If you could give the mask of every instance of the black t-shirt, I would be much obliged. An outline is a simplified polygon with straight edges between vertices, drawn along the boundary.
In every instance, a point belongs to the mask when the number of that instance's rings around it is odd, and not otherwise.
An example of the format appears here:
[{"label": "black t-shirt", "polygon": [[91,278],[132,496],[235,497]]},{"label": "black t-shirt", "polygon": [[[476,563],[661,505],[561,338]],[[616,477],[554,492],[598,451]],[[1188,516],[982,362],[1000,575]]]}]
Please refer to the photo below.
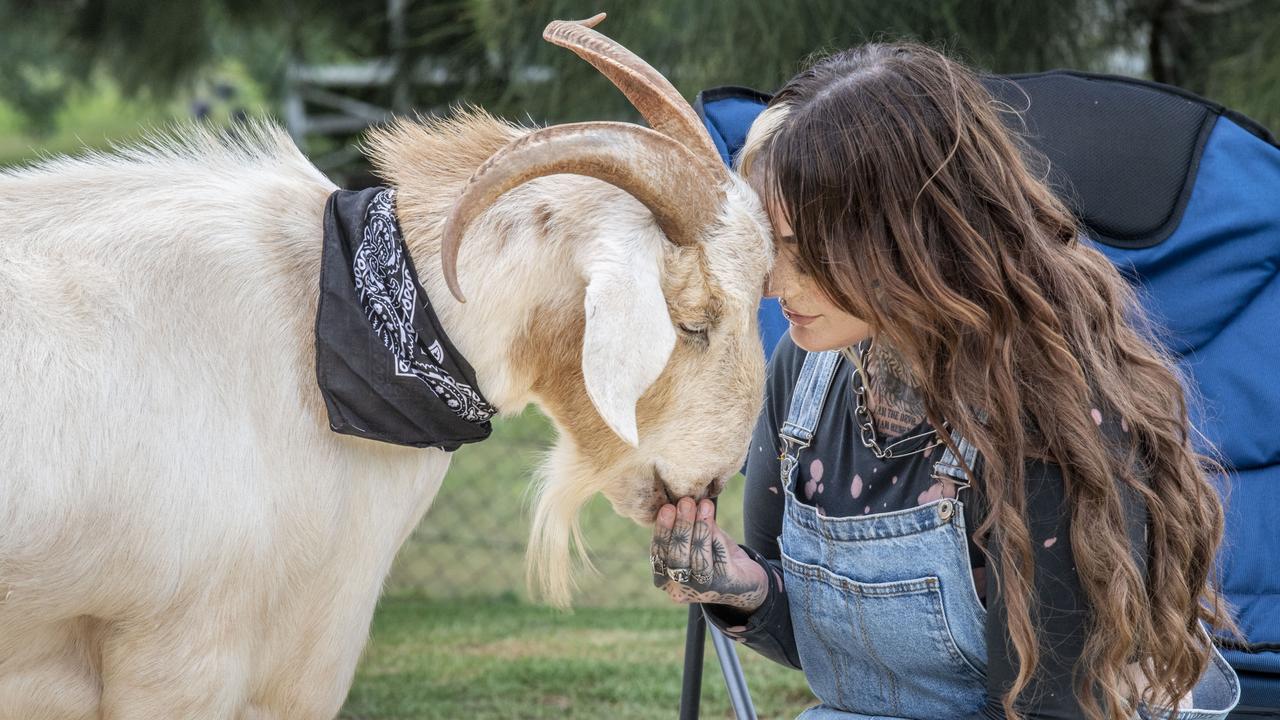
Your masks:
[{"label": "black t-shirt", "polygon": [[[901,457],[880,459],[861,442],[854,407],[855,368],[847,360],[838,367],[811,445],[802,452],[796,474],[796,498],[832,517],[889,512],[914,507],[958,492],[965,509],[975,589],[987,606],[987,703],[977,718],[1005,718],[1000,701],[1015,675],[1005,609],[994,574],[985,572],[988,558],[973,542],[973,532],[982,520],[980,487],[945,487],[934,480],[932,468],[945,446]],[[1082,717],[1072,686],[1073,667],[1083,646],[1088,610],[1073,562],[1069,515],[1059,466],[1041,461],[1029,461],[1025,464],[1029,529],[1033,540],[1037,628],[1041,647],[1041,661],[1033,682],[1021,695],[1019,704],[1028,720]],[[778,430],[785,419],[806,353],[784,336],[769,365],[765,406],[754,431],[746,468],[744,548],[767,568],[773,586],[763,606],[747,618],[726,607],[708,606],[710,621],[772,660],[800,668],[786,594],[779,591],[782,578],[777,539],[781,533],[784,499],[780,482]],[[1129,497],[1130,536],[1135,548],[1145,548],[1143,541],[1146,518],[1137,502]],[[1127,442],[1128,426],[1100,410],[1092,414],[1108,437]],[[930,427],[925,422],[897,437],[878,439],[882,447],[895,440],[921,434]],[[930,444],[927,437],[894,449],[906,451]],[[975,469],[980,486],[983,464],[980,456]],[[994,557],[999,549],[988,543]]]}]

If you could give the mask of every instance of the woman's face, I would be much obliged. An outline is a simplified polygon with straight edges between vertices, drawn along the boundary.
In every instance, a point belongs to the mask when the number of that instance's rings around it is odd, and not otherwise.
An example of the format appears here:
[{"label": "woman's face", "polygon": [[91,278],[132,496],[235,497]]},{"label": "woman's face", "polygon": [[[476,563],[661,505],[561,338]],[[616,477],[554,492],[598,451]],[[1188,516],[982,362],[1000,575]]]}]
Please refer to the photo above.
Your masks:
[{"label": "woman's face", "polygon": [[801,273],[797,261],[798,246],[792,229],[783,214],[770,207],[769,214],[776,238],[777,255],[773,269],[767,280],[764,293],[766,297],[777,297],[788,320],[791,338],[802,349],[812,352],[830,350],[850,346],[872,335],[870,327],[866,322],[839,309],[816,285],[813,280]]}]

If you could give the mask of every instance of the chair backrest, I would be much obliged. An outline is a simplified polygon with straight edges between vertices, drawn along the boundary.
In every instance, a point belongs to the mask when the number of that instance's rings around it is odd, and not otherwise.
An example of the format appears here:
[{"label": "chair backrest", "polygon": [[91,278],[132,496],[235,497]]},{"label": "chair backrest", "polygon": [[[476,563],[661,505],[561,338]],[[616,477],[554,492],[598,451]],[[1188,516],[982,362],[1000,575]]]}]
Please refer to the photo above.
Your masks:
[{"label": "chair backrest", "polygon": [[[1222,640],[1224,653],[1242,677],[1242,707],[1280,707],[1280,259],[1280,148],[1269,132],[1246,117],[1178,88],[1127,78],[1068,71],[983,78],[994,97],[1020,112],[1009,116],[1012,123],[1049,162],[1048,181],[1082,220],[1090,239],[1138,289],[1144,305],[1169,334],[1162,340],[1178,357],[1200,398],[1192,404],[1192,422],[1224,457],[1231,471],[1222,483],[1227,511],[1227,533],[1220,559],[1224,591],[1235,608],[1246,641]],[[739,152],[751,122],[769,100],[767,93],[727,86],[702,92],[695,105],[727,163]],[[774,302],[767,302],[761,308],[763,340],[769,353],[786,326]]]}]

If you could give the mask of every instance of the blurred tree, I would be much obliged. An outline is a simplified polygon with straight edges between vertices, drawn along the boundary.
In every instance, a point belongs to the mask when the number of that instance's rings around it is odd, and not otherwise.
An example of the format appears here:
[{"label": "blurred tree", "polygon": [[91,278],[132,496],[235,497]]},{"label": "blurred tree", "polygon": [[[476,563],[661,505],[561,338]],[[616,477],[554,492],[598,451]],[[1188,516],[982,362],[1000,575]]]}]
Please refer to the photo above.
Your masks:
[{"label": "blurred tree", "polygon": [[[729,83],[776,89],[812,55],[879,38],[912,38],[939,45],[980,68],[1000,72],[1025,72],[1064,66],[1098,70],[1117,70],[1117,57],[1138,60],[1118,69],[1139,72],[1201,92],[1274,124],[1280,109],[1280,0],[791,0],[404,0],[403,28],[388,27],[388,0],[285,0],[188,0],[159,3],[142,0],[0,0],[0,27],[5,27],[5,42],[0,45],[0,96],[33,118],[49,118],[68,86],[85,80],[95,71],[106,72],[130,92],[170,93],[210,63],[230,56],[240,60],[273,97],[280,98],[290,60],[333,62],[391,56],[397,38],[403,38],[400,72],[413,72],[427,62],[445,81],[413,87],[402,103],[429,111],[461,98],[509,115],[527,114],[540,121],[635,116],[624,100],[583,61],[540,40],[541,27],[554,18],[584,18],[602,10],[612,13],[602,29],[650,61],[688,96],[706,86]],[[388,107],[390,98],[364,98]]]},{"label": "blurred tree", "polygon": [[1125,0],[1118,15],[1122,18],[1113,41],[1144,44],[1149,75],[1152,79],[1191,90],[1234,108],[1273,128],[1280,126],[1280,0]]},{"label": "blurred tree", "polygon": [[585,18],[599,11],[611,12],[601,29],[645,58],[668,77],[687,97],[713,84],[738,84],[773,90],[783,83],[813,54],[847,47],[872,39],[912,38],[939,45],[983,68],[1004,72],[1037,70],[1056,66],[1097,67],[1104,57],[1103,42],[1113,9],[1097,0],[1058,0],[1054,2],[1027,2],[1023,0],[939,0],[801,0],[790,2],[771,0],[651,0],[641,3],[612,0],[474,0],[477,26],[501,66],[509,70],[532,65],[549,68],[557,80],[548,84],[510,82],[502,105],[522,109],[537,117],[566,120],[631,113],[622,97],[600,92],[604,80],[579,58],[541,41],[539,29],[553,18]]},{"label": "blurred tree", "polygon": [[[0,23],[6,37],[0,47],[0,96],[38,124],[48,122],[71,87],[92,81],[94,72],[106,73],[129,95],[169,96],[212,64],[230,57],[242,62],[273,98],[281,96],[290,62],[307,59],[334,61],[371,58],[390,55],[387,0],[291,0],[265,3],[258,0],[187,0],[157,3],[146,0],[0,0]],[[465,0],[406,1],[406,48],[417,57],[431,53],[439,65],[458,72],[485,66],[484,47],[468,20],[470,3]]]}]

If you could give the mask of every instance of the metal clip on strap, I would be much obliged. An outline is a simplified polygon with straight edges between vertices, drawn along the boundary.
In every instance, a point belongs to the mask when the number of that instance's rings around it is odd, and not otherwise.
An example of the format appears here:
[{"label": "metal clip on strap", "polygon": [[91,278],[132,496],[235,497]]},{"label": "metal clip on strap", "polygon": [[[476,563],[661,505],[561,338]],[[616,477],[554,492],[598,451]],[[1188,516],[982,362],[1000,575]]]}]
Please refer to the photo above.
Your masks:
[{"label": "metal clip on strap", "polygon": [[792,394],[788,415],[779,433],[781,439],[790,448],[803,449],[810,445],[836,370],[841,360],[839,351],[812,352],[806,355],[797,383]]}]

